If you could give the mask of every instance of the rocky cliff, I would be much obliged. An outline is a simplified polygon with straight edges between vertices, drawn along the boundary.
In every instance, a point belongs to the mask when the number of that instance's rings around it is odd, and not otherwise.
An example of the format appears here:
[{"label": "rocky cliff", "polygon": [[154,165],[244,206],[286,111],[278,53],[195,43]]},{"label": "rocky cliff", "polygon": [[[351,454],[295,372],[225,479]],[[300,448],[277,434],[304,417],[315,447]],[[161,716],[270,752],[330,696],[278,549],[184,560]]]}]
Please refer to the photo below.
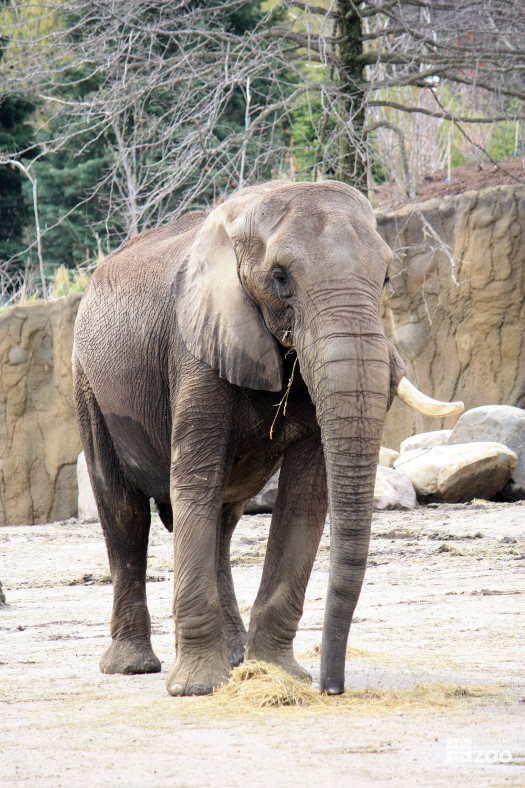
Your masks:
[{"label": "rocky cliff", "polygon": [[65,519],[77,513],[76,460],[81,447],[76,425],[72,393],[71,359],[74,322],[80,299],[79,293],[48,303],[41,302],[10,308],[0,315],[0,524],[35,523]]},{"label": "rocky cliff", "polygon": [[[395,252],[390,272],[391,287],[387,286],[383,302],[383,317],[385,328],[406,361],[409,378],[424,392],[439,399],[464,400],[467,409],[485,404],[502,404],[525,407],[525,185],[508,185],[423,203],[419,212],[407,207],[393,213],[377,214],[378,230]],[[456,417],[438,420],[416,415],[397,400],[387,416],[383,444],[396,449],[402,439],[414,433],[455,426]]]}]

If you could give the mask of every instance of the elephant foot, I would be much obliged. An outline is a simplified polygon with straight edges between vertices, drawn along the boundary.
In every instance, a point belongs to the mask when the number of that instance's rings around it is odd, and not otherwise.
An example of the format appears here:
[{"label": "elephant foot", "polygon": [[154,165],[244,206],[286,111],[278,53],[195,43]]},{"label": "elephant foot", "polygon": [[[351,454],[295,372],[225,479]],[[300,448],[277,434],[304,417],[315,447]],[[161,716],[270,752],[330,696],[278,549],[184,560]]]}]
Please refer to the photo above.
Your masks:
[{"label": "elephant foot", "polygon": [[281,663],[281,667],[289,673],[294,676],[300,679],[305,681],[312,682],[312,677],[308,670],[298,663],[293,656],[290,660],[286,660]]},{"label": "elephant foot", "polygon": [[244,661],[246,646],[246,633],[244,632],[228,638],[227,643],[228,651],[229,655],[228,660],[230,668],[236,667]]},{"label": "elephant foot", "polygon": [[169,694],[173,696],[209,695],[215,689],[228,681],[229,675],[228,659],[224,656],[216,654],[206,658],[188,659],[183,660],[178,657],[168,677],[166,686]]},{"label": "elephant foot", "polygon": [[109,674],[139,674],[159,672],[161,669],[161,663],[153,651],[149,643],[132,641],[114,640],[111,645],[104,654],[100,661],[100,669],[102,673]]},{"label": "elephant foot", "polygon": [[312,677],[308,670],[298,663],[293,656],[292,657],[280,659],[279,657],[267,660],[278,665],[291,675],[301,680],[305,681],[312,682]]},{"label": "elephant foot", "polygon": [[248,645],[245,660],[253,660],[271,663],[279,666],[291,675],[299,679],[311,682],[313,678],[308,671],[297,662],[292,654],[280,654],[277,652],[273,652],[269,649],[250,648]]},{"label": "elephant foot", "polygon": [[328,695],[339,695],[344,693],[345,689],[344,684],[334,684],[336,683],[325,686],[321,685],[321,691]]}]

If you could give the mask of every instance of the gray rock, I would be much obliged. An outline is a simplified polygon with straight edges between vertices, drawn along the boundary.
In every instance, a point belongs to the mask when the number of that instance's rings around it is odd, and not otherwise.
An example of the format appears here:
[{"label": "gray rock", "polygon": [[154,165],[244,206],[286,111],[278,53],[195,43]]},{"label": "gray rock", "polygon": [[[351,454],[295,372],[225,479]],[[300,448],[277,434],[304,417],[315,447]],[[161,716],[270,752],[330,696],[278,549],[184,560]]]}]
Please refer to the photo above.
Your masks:
[{"label": "gray rock", "polygon": [[2,585],[0,581],[0,606],[6,605],[7,604],[5,596],[2,589]]},{"label": "gray rock", "polygon": [[411,480],[405,475],[393,469],[379,465],[377,470],[374,494],[374,509],[378,510],[395,509],[415,509],[417,506],[416,494]]},{"label": "gray rock", "polygon": [[392,449],[386,448],[381,446],[379,454],[379,465],[389,468],[392,468],[395,461],[399,456],[399,452]]},{"label": "gray rock", "polygon": [[400,445],[400,453],[402,454],[408,451],[419,449],[427,449],[437,445],[442,445],[447,443],[452,433],[452,430],[438,430],[434,431],[416,434],[402,441]]},{"label": "gray rock", "polygon": [[525,409],[504,405],[488,405],[472,409],[463,414],[458,421],[448,441],[449,445],[477,441],[494,441],[504,444],[517,455],[517,463],[512,473],[510,480],[502,491],[504,496],[514,500],[525,499]]},{"label": "gray rock", "polygon": [[279,475],[279,471],[270,478],[270,479],[258,495],[253,497],[248,503],[245,509],[245,514],[272,513],[277,494]]},{"label": "gray rock", "polygon": [[77,464],[78,505],[78,517],[81,519],[94,519],[98,520],[98,512],[89,477],[85,458],[83,451],[78,455]]},{"label": "gray rock", "polygon": [[517,462],[517,455],[503,444],[495,442],[475,442],[450,445],[435,446],[426,451],[415,450],[404,454],[395,462],[395,469],[408,476],[414,485],[418,499],[424,502],[444,502],[455,503],[464,502],[477,498],[492,499],[506,484]]}]

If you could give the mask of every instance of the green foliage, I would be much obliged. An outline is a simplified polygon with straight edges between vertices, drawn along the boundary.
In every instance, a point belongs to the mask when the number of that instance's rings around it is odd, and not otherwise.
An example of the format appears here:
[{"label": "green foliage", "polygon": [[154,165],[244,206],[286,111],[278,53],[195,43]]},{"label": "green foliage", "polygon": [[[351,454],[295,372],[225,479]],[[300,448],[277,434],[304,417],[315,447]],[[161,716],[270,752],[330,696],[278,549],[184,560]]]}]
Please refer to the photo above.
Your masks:
[{"label": "green foliage", "polygon": [[[37,115],[35,103],[21,97],[7,96],[0,99],[0,150],[14,155],[17,151],[28,149],[26,160],[39,153],[38,159],[32,163],[31,173],[38,186],[38,209],[46,276],[50,278],[56,266],[63,265],[73,268],[95,257],[99,251],[99,237],[104,237],[120,223],[107,220],[107,199],[96,188],[107,172],[111,148],[106,136],[100,136],[90,131],[89,122],[71,124],[68,104],[46,104],[40,107]],[[0,168],[0,261],[17,254],[20,269],[34,261],[34,253],[21,251],[37,235],[34,223],[32,184],[21,172],[9,166]],[[17,9],[18,26],[9,8],[1,17],[5,29],[12,31],[13,36],[42,34],[48,29],[58,29],[69,21],[64,17],[42,14],[28,5]],[[83,98],[98,89],[98,81],[88,71],[65,69],[60,72],[54,92],[58,99]],[[42,156],[39,146],[47,140],[61,136],[67,139],[58,151]],[[8,40],[5,36],[3,50],[9,58]],[[68,81],[73,87],[66,90]]]},{"label": "green foliage", "polygon": [[286,135],[286,144],[288,156],[285,156],[285,175],[292,176],[298,180],[307,180],[322,177],[334,177],[335,172],[331,167],[324,164],[324,158],[331,159],[328,149],[332,144],[330,140],[336,127],[335,119],[324,111],[319,95],[314,93],[309,95],[300,105],[290,113],[291,122]]},{"label": "green foliage", "polygon": [[[23,186],[24,176],[16,169],[9,165],[0,166],[0,260],[6,260],[18,254],[23,246],[23,239],[28,219],[28,213],[27,204],[23,195]],[[23,99],[8,95],[0,106],[0,152],[10,152],[26,148],[33,129],[25,122],[32,109],[31,105]]]},{"label": "green foliage", "polygon": [[224,28],[230,32],[240,35],[252,29],[256,24],[260,22],[263,16],[261,9],[261,2],[256,0],[255,2],[246,2],[232,13],[226,13],[224,21]]},{"label": "green foliage", "polygon": [[[0,166],[0,261],[8,260],[18,255],[23,247],[23,240],[28,220],[27,204],[23,195],[23,183],[24,177],[20,171],[9,165]],[[0,153],[15,153],[21,151],[28,151],[26,158],[32,154],[30,150],[34,131],[29,120],[35,105],[23,97],[12,95],[0,96]],[[0,60],[2,60],[9,41],[8,37],[0,33]],[[22,260],[12,262],[12,267],[22,267]]]},{"label": "green foliage", "polygon": [[[62,265],[73,268],[96,257],[98,249],[98,237],[105,237],[107,233],[105,204],[98,194],[93,195],[93,189],[104,177],[107,167],[107,156],[103,140],[91,144],[88,135],[84,135],[86,148],[82,154],[78,154],[73,146],[66,146],[60,152],[41,158],[32,168],[33,176],[37,177],[40,221],[43,232],[42,247],[47,276],[51,274],[55,267]],[[24,191],[29,191],[30,184],[25,182]],[[58,120],[68,122],[65,117]]]},{"label": "green foliage", "polygon": [[504,121],[494,125],[489,142],[487,146],[487,151],[490,157],[495,160],[503,159],[514,155],[515,148],[516,128],[516,121]]}]

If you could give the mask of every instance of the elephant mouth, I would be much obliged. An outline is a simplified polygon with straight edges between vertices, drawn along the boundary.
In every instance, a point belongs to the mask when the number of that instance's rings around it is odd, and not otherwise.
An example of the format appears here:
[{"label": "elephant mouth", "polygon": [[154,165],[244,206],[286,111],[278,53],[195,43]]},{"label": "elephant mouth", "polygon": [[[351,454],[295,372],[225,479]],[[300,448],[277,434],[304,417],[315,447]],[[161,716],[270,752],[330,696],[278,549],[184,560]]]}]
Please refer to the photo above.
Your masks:
[{"label": "elephant mouth", "polygon": [[414,385],[410,383],[406,377],[402,377],[397,389],[396,394],[399,399],[413,409],[422,414],[430,416],[442,417],[462,413],[464,410],[464,403],[460,401],[454,402],[444,402],[436,400],[420,392]]}]

